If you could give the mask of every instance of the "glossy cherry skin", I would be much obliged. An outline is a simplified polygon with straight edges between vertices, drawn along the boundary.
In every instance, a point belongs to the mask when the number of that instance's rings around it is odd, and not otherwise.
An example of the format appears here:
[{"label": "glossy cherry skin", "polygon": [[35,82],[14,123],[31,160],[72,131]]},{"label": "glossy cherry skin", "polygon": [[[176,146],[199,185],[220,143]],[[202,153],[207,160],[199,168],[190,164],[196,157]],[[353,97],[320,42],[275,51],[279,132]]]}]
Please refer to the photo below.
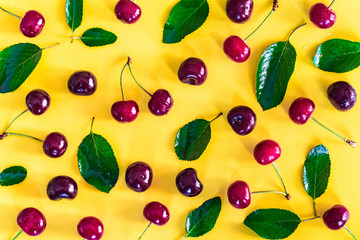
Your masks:
[{"label": "glossy cherry skin", "polygon": [[128,24],[132,24],[138,21],[141,16],[141,8],[134,2],[130,0],[119,0],[115,7],[115,9],[114,11],[117,18],[123,22]]},{"label": "glossy cherry skin", "polygon": [[143,214],[146,219],[152,223],[160,226],[164,225],[169,221],[170,215],[168,210],[167,207],[162,204],[158,202],[149,202],[145,207],[143,211]]},{"label": "glossy cherry skin", "polygon": [[344,206],[340,205],[334,205],[333,207],[325,212],[323,216],[323,220],[325,224],[328,228],[332,230],[336,230],[341,229],[345,225],[349,218],[349,212]]},{"label": "glossy cherry skin", "polygon": [[88,240],[97,240],[101,239],[104,233],[104,227],[101,221],[97,218],[91,216],[83,218],[77,225],[77,230],[80,236],[85,239]]},{"label": "glossy cherry skin", "polygon": [[187,59],[180,65],[180,66],[178,70],[178,77],[181,82],[191,85],[202,85],[205,81],[207,78],[207,68],[205,64],[201,59],[192,57]]},{"label": "glossy cherry skin", "polygon": [[39,89],[35,89],[27,94],[25,101],[27,107],[30,112],[35,115],[40,115],[42,114],[49,108],[51,100],[49,95],[46,91]]},{"label": "glossy cherry skin", "polygon": [[230,110],[227,116],[228,123],[229,123],[232,128],[237,134],[242,135],[246,135],[253,131],[256,125],[256,115],[249,107],[243,106],[237,106]]},{"label": "glossy cherry skin", "polygon": [[20,24],[20,29],[24,36],[32,38],[38,36],[41,32],[45,24],[45,20],[43,16],[38,12],[33,10],[29,10],[31,11],[26,12]]},{"label": "glossy cherry skin", "polygon": [[316,3],[316,4],[312,6],[309,13],[310,17],[310,19],[313,23],[313,24],[319,28],[324,29],[325,29],[329,28],[333,26],[336,20],[336,16],[335,12],[330,9],[325,5],[322,3]]},{"label": "glossy cherry skin", "polygon": [[248,207],[250,205],[251,201],[251,193],[248,185],[246,182],[238,180],[231,184],[228,189],[227,194],[229,202],[232,206],[239,209],[243,209]]},{"label": "glossy cherry skin", "polygon": [[278,143],[272,140],[267,139],[269,140],[264,140],[257,144],[253,152],[254,157],[257,162],[262,165],[266,165],[270,164],[279,158],[281,154],[281,149]]},{"label": "glossy cherry skin", "polygon": [[315,105],[313,101],[310,99],[302,97],[296,99],[291,105],[288,112],[290,118],[294,123],[299,124],[305,124],[311,116],[315,109]]},{"label": "glossy cherry skin", "polygon": [[46,220],[43,214],[38,210],[34,208],[28,208],[24,209],[18,214],[17,219],[17,223],[19,226],[27,235],[32,236],[37,236],[43,232],[45,230],[46,226]]},{"label": "glossy cherry skin", "polygon": [[136,102],[132,100],[127,100],[129,101],[120,101],[116,102],[112,105],[111,112],[113,118],[119,122],[124,123],[128,123],[133,121],[137,118],[139,111],[139,110],[138,106]]},{"label": "glossy cherry skin", "polygon": [[66,152],[68,144],[66,139],[65,136],[60,133],[56,132],[52,132],[54,133],[50,133],[45,139],[43,143],[43,150],[46,155],[53,158],[57,158],[60,157]]},{"label": "glossy cherry skin", "polygon": [[244,23],[249,20],[252,14],[253,10],[253,0],[227,0],[226,7],[226,13],[229,19],[234,22],[237,23]]},{"label": "glossy cherry skin", "polygon": [[68,199],[72,200],[73,199],[77,196],[78,191],[78,187],[76,182],[75,181],[75,180],[70,177],[66,176],[57,176],[50,180],[47,187],[47,194],[50,200],[55,200]]},{"label": "glossy cherry skin", "polygon": [[327,90],[328,99],[329,99],[331,103],[337,110],[341,111],[345,111],[349,110],[355,105],[357,98],[357,94],[355,90],[349,83],[343,81],[339,81],[330,85]]},{"label": "glossy cherry skin", "polygon": [[188,168],[183,170],[177,175],[176,180],[176,185],[180,193],[188,197],[193,197],[198,195],[202,192],[203,188],[203,184],[200,181],[197,176],[197,171],[192,168]]},{"label": "glossy cherry skin", "polygon": [[244,62],[249,58],[250,54],[250,49],[246,43],[239,37],[234,35],[232,35],[225,40],[223,46],[223,50],[227,57],[234,61],[238,63]]},{"label": "glossy cherry skin", "polygon": [[76,72],[72,74],[68,80],[68,88],[70,92],[76,95],[79,95],[86,96],[94,94],[97,88],[97,80],[95,76],[91,72],[85,71],[76,71]]},{"label": "glossy cherry skin", "polygon": [[148,107],[150,111],[150,112],[156,116],[161,116],[165,115],[170,111],[172,107],[174,102],[172,97],[168,91],[164,89],[157,89],[153,94],[149,102],[148,103]]},{"label": "glossy cherry skin", "polygon": [[138,162],[132,163],[127,169],[126,171],[125,180],[128,187],[132,190],[138,192],[143,192],[147,190],[151,185],[153,177],[153,173],[151,168],[147,163],[138,161],[140,162]]}]

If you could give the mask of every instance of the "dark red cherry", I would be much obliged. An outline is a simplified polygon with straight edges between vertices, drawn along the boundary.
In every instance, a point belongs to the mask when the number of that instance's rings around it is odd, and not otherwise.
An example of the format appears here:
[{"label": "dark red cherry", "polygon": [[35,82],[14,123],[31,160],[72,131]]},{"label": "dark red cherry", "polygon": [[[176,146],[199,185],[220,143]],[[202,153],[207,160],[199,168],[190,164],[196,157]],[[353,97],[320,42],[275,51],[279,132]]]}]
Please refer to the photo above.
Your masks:
[{"label": "dark red cherry", "polygon": [[256,115],[249,107],[243,106],[237,106],[230,110],[227,116],[228,123],[229,123],[232,128],[237,134],[242,135],[246,135],[253,131],[256,125]]},{"label": "dark red cherry", "polygon": [[332,230],[336,230],[341,229],[345,225],[349,218],[349,212],[344,206],[340,205],[334,205],[333,207],[325,212],[323,216],[323,220],[325,224],[328,228]]},{"label": "dark red cherry", "polygon": [[226,39],[223,45],[223,49],[226,55],[232,60],[239,63],[244,62],[249,58],[250,54],[250,49],[246,43],[239,37],[234,35],[232,35]]},{"label": "dark red cherry", "polygon": [[39,12],[33,10],[29,10],[31,11],[26,12],[20,24],[20,29],[24,36],[25,35],[26,37],[30,37],[30,38],[38,36],[41,32],[43,28],[45,23],[45,19],[44,18]]},{"label": "dark red cherry", "polygon": [[158,202],[151,202],[147,204],[144,209],[143,212],[144,217],[149,221],[154,224],[161,226],[165,224],[169,221],[170,215],[168,210],[167,207],[162,204]]},{"label": "dark red cherry", "polygon": [[310,17],[310,19],[314,24],[316,26],[320,28],[325,29],[329,28],[333,26],[336,20],[336,16],[335,12],[330,9],[325,5],[322,3],[316,3],[316,4],[312,6],[309,13]]},{"label": "dark red cherry", "polygon": [[269,140],[264,140],[257,144],[253,151],[254,157],[257,162],[262,165],[266,165],[270,164],[279,158],[281,154],[281,149],[278,143],[272,140],[267,139]]},{"label": "dark red cherry", "polygon": [[17,219],[17,223],[19,226],[27,235],[32,236],[37,236],[43,232],[45,230],[46,226],[46,220],[44,216],[40,211],[35,208],[26,208],[21,211],[18,215]]},{"label": "dark red cherry", "polygon": [[174,102],[172,97],[168,91],[164,89],[157,89],[153,94],[149,102],[148,101],[148,106],[151,113],[157,116],[162,116],[167,114],[171,109],[173,105],[173,101]]},{"label": "dark red cherry", "polygon": [[202,192],[203,188],[203,186],[197,176],[197,171],[192,168],[188,168],[183,170],[177,175],[176,180],[176,185],[180,193],[181,193],[185,196],[189,197],[193,197],[198,195]]},{"label": "dark red cherry", "polygon": [[77,183],[71,177],[65,176],[58,176],[53,178],[52,178],[48,184],[47,189],[47,194],[50,200],[60,200],[64,198],[67,199],[73,199],[77,196],[78,188]]},{"label": "dark red cherry", "polygon": [[239,209],[243,209],[246,208],[250,205],[251,201],[251,195],[249,187],[247,183],[243,181],[236,181],[230,185],[227,192],[228,199],[230,204],[234,207]]},{"label": "dark red cherry", "polygon": [[78,224],[77,226],[77,230],[80,236],[85,239],[88,240],[97,240],[101,239],[104,233],[104,227],[102,223],[98,218],[93,217],[89,216],[91,217],[86,217],[81,220]]},{"label": "dark red cherry", "polygon": [[49,108],[50,104],[50,98],[49,94],[45,91],[40,89],[36,89],[27,94],[25,101],[28,109],[29,109],[29,111],[35,115],[40,115],[42,114]]},{"label": "dark red cherry", "polygon": [[86,96],[94,94],[97,88],[97,80],[95,76],[90,72],[86,71],[76,71],[76,72],[72,74],[68,80],[68,88],[70,92],[76,95],[81,95]]},{"label": "dark red cherry", "polygon": [[65,136],[60,133],[56,132],[55,132],[48,134],[43,143],[43,150],[46,155],[53,158],[57,158],[62,156],[65,152],[67,149],[68,144],[66,139]]},{"label": "dark red cherry", "polygon": [[205,64],[201,59],[192,57],[187,59],[180,65],[178,72],[178,77],[181,82],[191,85],[200,85],[204,83],[207,77],[207,68]]},{"label": "dark red cherry", "polygon": [[237,23],[244,23],[249,20],[252,14],[253,8],[253,0],[227,0],[226,7],[226,13],[229,19],[234,22]]},{"label": "dark red cherry", "polygon": [[134,2],[130,0],[119,0],[115,7],[115,14],[118,19],[125,23],[130,24],[137,22],[141,16],[141,8]]},{"label": "dark red cherry", "polygon": [[291,105],[288,112],[291,120],[295,123],[298,124],[305,124],[311,116],[315,109],[315,105],[313,101],[310,99],[302,97],[296,99]]},{"label": "dark red cherry", "polygon": [[341,111],[345,111],[349,110],[355,105],[357,98],[357,94],[355,90],[349,83],[343,81],[339,81],[330,85],[327,90],[328,99],[329,99],[331,103],[337,110]]},{"label": "dark red cherry", "polygon": [[116,102],[112,105],[111,112],[112,115],[114,119],[122,123],[128,123],[133,121],[137,118],[139,110],[138,106],[136,102],[132,100],[127,100],[129,101],[120,101]]},{"label": "dark red cherry", "polygon": [[127,169],[126,171],[125,180],[128,187],[134,191],[139,192],[143,192],[147,190],[151,185],[153,177],[152,169],[151,168],[147,163],[138,161],[140,162],[138,162],[132,163]]}]

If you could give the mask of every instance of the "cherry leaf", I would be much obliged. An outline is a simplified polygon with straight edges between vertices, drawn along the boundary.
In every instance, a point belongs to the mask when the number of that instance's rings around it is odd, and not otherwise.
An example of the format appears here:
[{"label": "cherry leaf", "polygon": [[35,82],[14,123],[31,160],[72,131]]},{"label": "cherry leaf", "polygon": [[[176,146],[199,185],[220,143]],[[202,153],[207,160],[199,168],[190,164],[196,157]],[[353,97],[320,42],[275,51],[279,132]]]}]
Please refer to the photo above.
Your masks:
[{"label": "cherry leaf", "polygon": [[304,165],[303,174],[303,180],[305,189],[310,196],[314,200],[319,197],[324,193],[327,188],[328,182],[330,175],[330,170],[331,164],[330,160],[329,153],[326,147],[322,145],[318,145],[311,150],[307,157]]},{"label": "cherry leaf", "polygon": [[40,60],[41,59],[42,51],[38,46],[30,43],[19,43],[6,48],[0,52],[0,93],[7,93],[12,92],[19,88],[25,81],[35,68]]},{"label": "cherry leaf", "polygon": [[93,28],[86,30],[80,38],[81,41],[87,46],[92,47],[103,46],[108,45],[113,43],[117,40],[117,36],[111,32],[104,30],[100,28]]},{"label": "cherry leaf", "polygon": [[0,185],[3,186],[9,186],[13,185],[18,184],[24,181],[27,175],[27,171],[24,167],[20,166],[13,166],[8,168],[7,168],[0,173]]},{"label": "cherry leaf", "polygon": [[281,209],[259,209],[249,214],[246,218],[244,222],[245,225],[256,233],[256,234],[265,239],[284,239],[290,236],[297,228],[301,220],[297,215],[287,210]]},{"label": "cherry leaf", "polygon": [[68,24],[72,31],[73,32],[81,25],[83,13],[83,0],[66,0],[65,12],[66,14],[66,20]]}]

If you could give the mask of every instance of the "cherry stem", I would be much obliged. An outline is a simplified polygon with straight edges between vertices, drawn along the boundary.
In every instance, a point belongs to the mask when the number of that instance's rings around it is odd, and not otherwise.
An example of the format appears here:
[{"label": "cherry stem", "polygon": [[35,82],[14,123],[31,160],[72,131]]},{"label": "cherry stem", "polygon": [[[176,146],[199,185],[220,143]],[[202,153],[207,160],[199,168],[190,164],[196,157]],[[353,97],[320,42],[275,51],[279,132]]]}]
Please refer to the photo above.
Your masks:
[{"label": "cherry stem", "polygon": [[319,216],[315,216],[315,217],[307,219],[300,220],[302,221],[300,222],[305,222],[315,220],[321,217]]},{"label": "cherry stem", "polygon": [[295,28],[290,34],[287,40],[288,41],[289,41],[291,36],[292,36],[294,32],[306,25],[308,24],[306,23],[303,24]]},{"label": "cherry stem", "polygon": [[94,116],[92,119],[90,133],[94,132],[93,131],[93,126],[95,118]]},{"label": "cherry stem", "polygon": [[123,86],[123,79],[124,69],[125,71],[126,67],[130,66],[129,65],[128,61],[124,66],[121,72],[120,80],[120,84],[122,96],[122,100],[125,101],[125,98]]},{"label": "cherry stem", "polygon": [[274,162],[272,163],[276,171],[280,178],[284,188],[286,194],[285,196],[289,201],[291,198],[291,197],[289,193],[288,192],[287,188],[283,179],[281,175]]},{"label": "cherry stem", "polygon": [[23,231],[24,230],[20,230],[20,232],[11,240],[15,240]]},{"label": "cherry stem", "polygon": [[333,0],[328,7],[331,11],[332,4],[333,5],[334,4],[336,0]]},{"label": "cherry stem", "polygon": [[256,194],[261,193],[259,194],[266,193],[277,193],[283,195],[287,198],[288,194],[285,193],[280,191],[253,191],[255,192],[251,192],[251,194]]},{"label": "cherry stem", "polygon": [[9,129],[16,120],[21,116],[29,110],[27,109],[25,110],[15,117],[11,122],[6,129],[4,133],[7,133]]},{"label": "cherry stem", "polygon": [[152,224],[151,222],[150,222],[141,235],[138,239],[139,240],[143,237],[143,236]]},{"label": "cherry stem", "polygon": [[134,75],[132,70],[131,63],[132,61],[130,57],[128,57],[128,61],[127,64],[129,67],[130,72],[132,76],[132,77],[139,87],[151,97],[153,96],[139,84]]},{"label": "cherry stem", "polygon": [[358,240],[356,237],[346,225],[344,227],[354,238],[354,239]]},{"label": "cherry stem", "polygon": [[211,123],[224,114],[222,112],[218,114],[215,118],[210,121],[210,123]]},{"label": "cherry stem", "polygon": [[18,133],[7,133],[4,135],[8,136],[12,136],[10,135],[17,136],[21,136],[33,139],[34,140],[36,140],[40,142],[44,142],[44,141],[40,139],[29,135]]},{"label": "cherry stem", "polygon": [[61,44],[59,43],[57,43],[53,45],[48,47],[43,48],[40,50],[45,50],[56,47],[57,46]]},{"label": "cherry stem", "polygon": [[318,124],[341,139],[352,147],[354,148],[358,146],[357,145],[356,142],[346,138],[333,131],[324,125],[316,119],[313,117],[310,118],[315,121]]},{"label": "cherry stem", "polygon": [[21,17],[4,9],[5,8],[0,7],[0,11],[1,10],[9,14],[14,17],[18,18],[19,19],[23,19]]}]

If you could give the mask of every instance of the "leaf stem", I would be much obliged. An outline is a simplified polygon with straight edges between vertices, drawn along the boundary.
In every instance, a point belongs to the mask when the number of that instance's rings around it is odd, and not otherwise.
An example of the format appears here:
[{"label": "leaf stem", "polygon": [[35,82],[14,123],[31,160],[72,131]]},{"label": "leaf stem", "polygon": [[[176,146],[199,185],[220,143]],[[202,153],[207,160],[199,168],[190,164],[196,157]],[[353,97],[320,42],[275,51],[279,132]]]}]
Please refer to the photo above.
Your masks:
[{"label": "leaf stem", "polygon": [[94,116],[92,119],[90,133],[94,132],[93,131],[93,126],[95,118]]},{"label": "leaf stem", "polygon": [[293,33],[299,29],[307,24],[308,23],[303,23],[303,24],[295,28],[290,34],[287,40],[288,42],[290,39],[290,38],[293,34]]},{"label": "leaf stem", "polygon": [[53,45],[48,47],[43,48],[40,50],[45,50],[56,47],[57,46],[61,44],[59,43],[57,43]]},{"label": "leaf stem", "polygon": [[356,142],[346,138],[335,132],[329,128],[324,125],[316,119],[313,117],[310,118],[313,120],[318,124],[333,134],[341,139],[352,147],[355,148],[357,146]]},{"label": "leaf stem", "polygon": [[286,194],[285,196],[289,201],[291,198],[290,194],[289,194],[285,183],[279,171],[274,162],[272,163],[277,173],[280,178]]},{"label": "leaf stem", "polygon": [[83,38],[79,37],[71,37],[72,39],[81,40]]},{"label": "leaf stem", "polygon": [[289,195],[285,193],[280,191],[253,191],[255,192],[251,192],[251,194],[256,194],[261,193],[259,194],[266,193],[277,193],[285,196],[286,197]]},{"label": "leaf stem", "polygon": [[180,240],[188,239],[187,238],[188,236],[187,235]]},{"label": "leaf stem", "polygon": [[129,66],[129,62],[128,64],[129,60],[124,66],[121,72],[120,80],[120,84],[122,96],[122,100],[125,101],[125,98],[123,86],[123,78],[124,70],[127,69],[125,68]]},{"label": "leaf stem", "polygon": [[320,217],[317,215],[316,206],[315,199],[313,199],[313,207],[314,213],[314,217]]},{"label": "leaf stem", "polygon": [[302,221],[300,222],[305,222],[313,220],[320,218],[320,216],[315,216],[315,217],[307,219],[300,220]]},{"label": "leaf stem", "polygon": [[21,116],[29,110],[27,109],[25,110],[15,117],[10,123],[6,129],[4,133],[7,133],[9,129],[16,120]]},{"label": "leaf stem", "polygon": [[9,14],[14,17],[18,18],[19,19],[23,19],[21,17],[4,9],[5,8],[0,7],[0,11],[1,10]]},{"label": "leaf stem", "polygon": [[210,121],[210,123],[214,121],[218,118],[224,114],[222,112],[218,114],[215,118]]},{"label": "leaf stem", "polygon": [[153,96],[139,84],[134,75],[132,71],[132,69],[131,65],[132,61],[130,57],[128,57],[128,61],[127,63],[129,67],[130,72],[132,76],[132,77],[139,87],[151,97]]},{"label": "leaf stem", "polygon": [[138,239],[139,240],[143,237],[143,236],[152,224],[151,222],[150,222],[141,235]]},{"label": "leaf stem", "polygon": [[331,8],[335,2],[337,0],[333,0],[328,7],[331,11]]},{"label": "leaf stem", "polygon": [[21,136],[33,139],[34,140],[36,140],[40,142],[44,142],[44,141],[40,139],[29,135],[18,133],[6,133],[6,136],[12,136],[10,135],[17,136]]},{"label": "leaf stem", "polygon": [[358,240],[356,237],[346,225],[343,227],[352,235],[354,239]]},{"label": "leaf stem", "polygon": [[23,231],[24,230],[20,230],[20,232],[11,240],[15,240]]},{"label": "leaf stem", "polygon": [[261,28],[268,19],[272,14],[275,10],[273,8],[270,12],[260,25],[251,33],[244,39],[244,42],[248,40],[257,30]]}]

